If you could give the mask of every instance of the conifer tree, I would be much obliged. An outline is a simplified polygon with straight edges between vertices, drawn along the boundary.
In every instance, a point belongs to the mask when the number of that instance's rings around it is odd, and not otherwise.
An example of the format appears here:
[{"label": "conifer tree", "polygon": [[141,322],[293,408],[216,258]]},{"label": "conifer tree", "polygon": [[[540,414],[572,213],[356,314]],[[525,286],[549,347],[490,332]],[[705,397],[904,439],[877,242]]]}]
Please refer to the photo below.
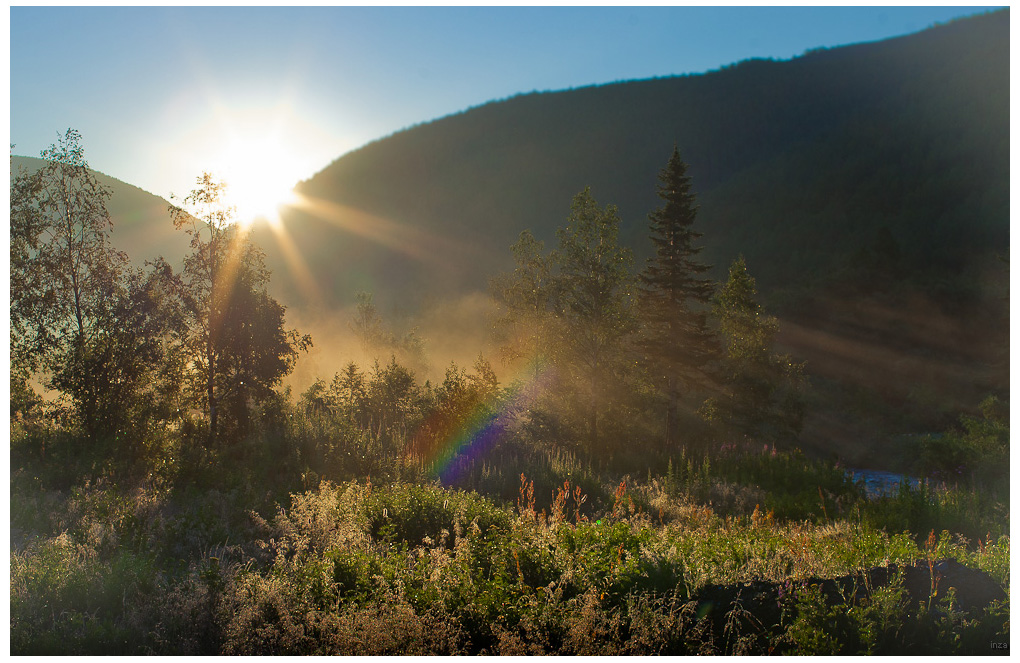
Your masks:
[{"label": "conifer tree", "polygon": [[684,161],[675,147],[671,158],[659,176],[658,193],[664,204],[649,215],[651,236],[655,251],[638,281],[639,308],[643,327],[639,343],[646,362],[666,402],[666,445],[674,445],[677,438],[677,409],[682,390],[702,382],[706,365],[718,352],[714,335],[707,326],[706,318],[715,284],[705,276],[710,267],[699,260],[700,247],[694,244],[703,234],[694,230],[697,208]]},{"label": "conifer tree", "polygon": [[512,248],[516,269],[491,280],[490,288],[499,310],[494,323],[505,365],[525,359],[536,375],[541,365],[551,365],[556,379],[548,394],[554,411],[590,454],[603,454],[610,450],[602,427],[618,408],[627,390],[623,385],[630,371],[625,340],[636,328],[631,296],[633,282],[631,250],[618,244],[620,219],[615,205],[601,209],[588,188],[575,196],[567,224],[557,231],[558,247],[548,255],[543,255],[543,245],[526,230]]},{"label": "conifer tree", "polygon": [[360,341],[364,352],[377,354],[382,349],[388,349],[395,344],[395,338],[384,329],[382,319],[374,303],[372,293],[366,292],[357,292],[356,297],[357,304],[355,316],[349,324],[349,328],[353,331]]},{"label": "conifer tree", "polygon": [[611,205],[602,210],[586,188],[574,198],[567,226],[558,230],[558,247],[550,259],[555,268],[553,288],[556,325],[555,359],[562,383],[572,394],[574,409],[582,413],[587,433],[589,452],[604,452],[604,441],[600,440],[599,411],[611,405],[622,374],[623,340],[635,328],[630,296],[632,255],[630,249],[618,245],[620,219],[616,207]]},{"label": "conifer tree", "polygon": [[350,421],[356,421],[363,427],[367,427],[367,420],[363,417],[367,392],[365,375],[360,370],[355,362],[350,361],[341,372],[336,374],[330,386],[330,393],[339,407],[339,411]]},{"label": "conifer tree", "polygon": [[548,257],[543,255],[544,244],[537,240],[528,229],[521,233],[518,242],[510,247],[516,264],[513,272],[496,276],[490,280],[490,291],[500,311],[494,320],[494,330],[500,343],[500,355],[504,365],[511,365],[519,361],[530,361],[532,370],[537,372],[548,348],[543,347],[547,341],[553,296],[551,265]]},{"label": "conifer tree", "polygon": [[710,418],[720,419],[748,437],[773,442],[793,439],[800,433],[803,414],[801,394],[803,382],[803,364],[793,362],[789,356],[775,353],[773,347],[779,324],[776,318],[766,314],[758,303],[755,280],[748,272],[742,255],[731,266],[728,280],[718,295],[715,308],[725,346],[723,369],[725,392],[721,399],[708,401],[702,411]]}]

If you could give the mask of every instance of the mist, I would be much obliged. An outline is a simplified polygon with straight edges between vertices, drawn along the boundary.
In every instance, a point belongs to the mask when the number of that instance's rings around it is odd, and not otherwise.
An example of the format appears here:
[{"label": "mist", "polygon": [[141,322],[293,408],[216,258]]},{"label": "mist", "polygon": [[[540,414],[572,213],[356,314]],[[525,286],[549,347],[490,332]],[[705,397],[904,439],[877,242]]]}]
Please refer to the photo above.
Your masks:
[{"label": "mist", "polygon": [[[402,337],[415,328],[424,342],[426,368],[416,367],[415,376],[419,384],[426,381],[441,382],[450,362],[469,369],[480,355],[488,359],[501,379],[511,371],[499,363],[491,329],[491,318],[496,308],[491,298],[487,293],[472,292],[461,296],[424,301],[420,310],[412,312],[381,302],[380,314],[384,323],[395,336]],[[383,364],[389,361],[390,353],[370,351],[350,327],[355,315],[355,305],[332,311],[287,308],[287,319],[290,326],[312,336],[313,346],[298,358],[293,372],[283,382],[297,396],[319,379],[328,381],[347,364],[353,361],[364,370],[370,369],[376,360]],[[406,360],[397,349],[393,353],[399,362]]]}]

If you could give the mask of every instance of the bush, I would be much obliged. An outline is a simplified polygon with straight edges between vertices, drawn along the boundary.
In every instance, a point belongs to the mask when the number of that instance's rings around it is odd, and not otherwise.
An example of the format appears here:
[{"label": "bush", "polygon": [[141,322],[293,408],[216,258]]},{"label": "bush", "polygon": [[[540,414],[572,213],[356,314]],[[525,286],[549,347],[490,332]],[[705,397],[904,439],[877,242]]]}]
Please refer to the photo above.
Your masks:
[{"label": "bush", "polygon": [[100,561],[94,549],[75,543],[66,534],[52,539],[39,542],[24,552],[13,552],[11,558],[11,652],[18,655],[124,654],[137,652],[144,642],[144,634],[132,627],[133,607],[143,604],[145,596],[154,592],[156,577],[152,558],[121,550],[107,561]]},{"label": "bush", "polygon": [[509,514],[476,494],[452,490],[445,490],[435,485],[417,485],[401,484],[393,486],[374,489],[366,501],[369,531],[374,539],[413,548],[423,545],[430,546],[441,542],[448,547],[452,547],[455,534],[470,526],[475,526],[485,533],[493,527],[507,529],[511,523]]}]

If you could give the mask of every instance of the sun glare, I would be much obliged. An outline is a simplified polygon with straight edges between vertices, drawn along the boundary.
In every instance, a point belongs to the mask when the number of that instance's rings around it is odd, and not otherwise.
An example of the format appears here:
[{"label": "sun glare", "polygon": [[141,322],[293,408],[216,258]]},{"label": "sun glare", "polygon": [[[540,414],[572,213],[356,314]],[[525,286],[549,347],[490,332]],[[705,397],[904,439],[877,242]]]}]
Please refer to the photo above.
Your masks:
[{"label": "sun glare", "polygon": [[225,149],[217,161],[216,173],[226,183],[225,202],[236,208],[237,223],[248,226],[262,219],[274,227],[280,224],[280,209],[295,202],[294,186],[300,177],[300,168],[295,157],[277,142],[266,139],[235,140]]}]

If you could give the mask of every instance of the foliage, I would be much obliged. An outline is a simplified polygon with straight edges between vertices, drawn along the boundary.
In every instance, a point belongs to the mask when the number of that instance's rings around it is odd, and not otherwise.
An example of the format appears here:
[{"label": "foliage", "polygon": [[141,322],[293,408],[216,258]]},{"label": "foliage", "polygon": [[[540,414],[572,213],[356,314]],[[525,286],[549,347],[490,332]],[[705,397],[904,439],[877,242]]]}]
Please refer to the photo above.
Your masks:
[{"label": "foliage", "polygon": [[170,213],[175,226],[184,229],[191,238],[192,253],[185,258],[183,277],[183,300],[188,323],[185,343],[193,369],[191,377],[192,396],[209,416],[209,445],[221,438],[236,441],[249,433],[249,400],[262,403],[291,369],[298,354],[312,345],[310,337],[284,328],[284,308],[266,292],[269,276],[262,253],[233,221],[234,211],[222,203],[224,185],[206,173],[196,179],[197,186],[182,202],[185,207],[170,205]]},{"label": "foliage", "polygon": [[853,591],[847,596],[828,601],[816,584],[798,587],[794,592],[796,617],[787,633],[798,653],[809,655],[883,655],[903,653],[938,655],[976,653],[995,643],[1004,644],[1008,639],[1008,621],[996,603],[987,607],[980,616],[964,614],[956,603],[952,589],[937,601],[923,601],[911,606],[900,580],[887,586],[873,589],[865,587],[864,596],[858,599]]},{"label": "foliage", "polygon": [[76,545],[64,534],[54,539],[41,543],[29,552],[12,554],[11,619],[13,652],[36,655],[97,654],[125,654],[137,651],[144,638],[144,633],[132,628],[124,611],[124,603],[137,601],[155,590],[156,575],[151,560],[145,556],[129,552],[118,553],[107,561],[97,560],[87,546]]},{"label": "foliage", "polygon": [[10,197],[10,276],[11,306],[10,323],[11,359],[13,382],[21,385],[22,390],[28,389],[27,380],[31,371],[38,363],[42,347],[36,339],[44,335],[45,329],[38,329],[39,323],[32,324],[37,315],[36,307],[42,299],[44,283],[37,255],[47,221],[36,203],[43,183],[41,177],[31,176],[22,168],[16,170],[12,159]]},{"label": "foliage", "polygon": [[611,206],[601,210],[587,189],[574,197],[567,225],[558,231],[558,247],[550,258],[556,267],[555,286],[556,338],[558,342],[554,361],[560,371],[559,380],[574,408],[584,422],[586,440],[590,453],[602,453],[608,445],[599,435],[599,418],[603,410],[611,408],[619,376],[621,343],[626,335],[633,330],[634,321],[630,298],[632,252],[616,243],[620,221],[616,208]]},{"label": "foliage", "polygon": [[[424,381],[408,362],[423,361],[424,347],[414,332],[398,343],[379,318],[370,295],[360,296],[353,328],[368,346],[392,349],[388,362],[349,363],[328,382],[318,379],[296,401],[278,386],[310,339],[285,328],[283,307],[268,294],[269,274],[261,254],[221,202],[222,186],[206,174],[171,216],[193,241],[181,275],[160,259],[146,272],[128,269],[107,247],[102,190],[86,187],[71,207],[53,207],[46,178],[17,177],[12,185],[12,270],[28,292],[60,304],[45,314],[25,297],[12,302],[12,508],[11,628],[13,653],[223,654],[852,653],[969,653],[1008,639],[1008,598],[972,609],[931,594],[916,612],[899,585],[846,587],[881,566],[951,559],[1009,585],[1006,406],[993,398],[982,404],[984,418],[962,417],[962,430],[920,441],[926,472],[960,468],[956,483],[904,482],[897,493],[872,500],[840,465],[776,447],[799,431],[801,366],[772,350],[779,324],[763,312],[743,258],[735,262],[714,310],[725,345],[723,396],[705,409],[736,430],[715,430],[716,449],[651,444],[656,427],[642,424],[654,407],[654,376],[637,360],[630,251],[620,246],[617,208],[600,208],[587,189],[576,196],[556,250],[544,257],[541,244],[526,232],[514,248],[517,270],[493,281],[506,360],[527,363],[524,377],[503,386],[483,354],[469,370],[451,362],[440,382]],[[645,325],[660,326],[641,349],[678,377],[701,372],[709,354],[704,313],[687,307],[709,293],[692,245],[693,195],[676,151],[659,187],[667,205],[652,215],[659,248],[670,246],[645,274]],[[61,238],[51,233],[55,210],[75,207],[79,263],[47,259]],[[36,397],[27,382],[37,366],[71,399],[73,409]],[[88,182],[75,133],[51,153]],[[52,191],[76,191],[73,178]]]},{"label": "foliage", "polygon": [[527,361],[536,378],[549,366],[556,386],[545,394],[554,415],[587,454],[607,460],[611,445],[604,429],[606,422],[621,421],[627,406],[625,390],[620,389],[621,379],[633,379],[626,341],[636,325],[631,299],[631,252],[617,243],[620,219],[614,205],[601,210],[588,188],[574,197],[566,225],[558,230],[558,247],[547,256],[541,256],[542,246],[526,231],[512,248],[517,266],[513,272],[492,279],[490,286],[500,310],[495,323],[503,342],[501,353],[506,362]]},{"label": "foliage", "polygon": [[153,264],[150,272],[130,271],[112,299],[108,313],[109,327],[75,349],[51,378],[52,386],[74,397],[78,417],[88,422],[87,430],[106,439],[116,446],[133,435],[149,433],[149,422],[169,422],[180,420],[182,358],[181,353],[182,315],[177,294],[179,282],[168,264],[161,260]]},{"label": "foliage", "polygon": [[[323,482],[313,489],[292,493],[276,506],[252,511],[252,493],[149,492],[131,495],[100,486],[73,494],[47,535],[17,542],[12,558],[12,652],[17,653],[217,654],[500,653],[830,653],[976,652],[1007,635],[1001,604],[969,613],[951,602],[913,611],[897,584],[825,596],[806,579],[832,578],[893,561],[904,564],[931,554],[954,557],[977,569],[1002,562],[1003,542],[972,550],[948,538],[923,552],[910,539],[842,520],[818,525],[760,517],[732,518],[644,486],[622,484],[608,503],[587,514],[570,506],[586,504],[580,491],[567,482],[548,512],[539,512],[526,489],[516,507],[500,506],[477,494],[430,485]],[[768,610],[751,595],[731,600],[725,589],[763,580],[784,588]],[[656,523],[640,505],[650,497],[667,519]],[[19,484],[14,506],[32,494]],[[705,611],[705,601],[720,601],[721,611]]]},{"label": "foliage", "polygon": [[[961,408],[988,393],[1005,393],[1009,376],[999,351],[1008,347],[1007,272],[996,265],[1009,242],[1009,135],[1009,11],[998,11],[883,42],[812,52],[788,61],[752,60],[700,75],[629,81],[566,91],[523,94],[402,131],[343,156],[300,186],[305,194],[390,219],[414,219],[416,228],[478,248],[450,253],[457,277],[439,279],[428,262],[405,261],[395,270],[391,253],[366,238],[341,237],[329,220],[301,211],[288,220],[298,251],[325,283],[351,283],[324,293],[342,306],[365,281],[399,305],[417,306],[426,292],[445,297],[475,291],[495,270],[512,272],[518,265],[504,249],[518,241],[523,227],[548,249],[554,247],[563,204],[585,184],[620,210],[619,244],[632,248],[641,264],[656,249],[648,240],[646,213],[663,203],[649,184],[663,165],[665,140],[678,145],[699,203],[696,226],[707,234],[699,259],[716,266],[706,275],[723,282],[734,256],[744,255],[757,280],[763,306],[784,321],[782,344],[816,376],[839,381],[825,396],[817,428],[808,418],[801,446],[826,455],[834,443],[845,449],[867,447],[858,457],[887,461],[894,453],[885,436],[941,429]],[[827,340],[852,342],[861,352],[848,357],[832,352]],[[931,393],[908,419],[901,402],[912,394]],[[355,280],[346,267],[355,256],[363,267]],[[662,413],[645,413],[642,419],[661,427]]]},{"label": "foliage", "polygon": [[371,358],[384,358],[387,354],[400,358],[402,362],[421,372],[427,372],[430,367],[425,351],[425,341],[420,337],[417,327],[411,328],[401,339],[388,329],[373,302],[373,294],[366,292],[358,292],[355,297],[357,303],[355,316],[349,324],[350,328],[360,340],[363,349]]},{"label": "foliage", "polygon": [[518,241],[510,247],[515,265],[514,272],[498,275],[490,279],[489,290],[501,310],[494,322],[494,328],[500,343],[500,356],[506,366],[523,360],[530,362],[534,372],[538,372],[547,350],[544,345],[549,336],[549,328],[552,318],[553,285],[550,258],[543,255],[544,244],[535,239],[529,229],[521,232]]},{"label": "foliage", "polygon": [[110,192],[101,186],[87,166],[80,134],[71,128],[59,140],[41,153],[46,165],[34,174],[21,173],[12,184],[12,267],[22,289],[16,290],[12,310],[16,330],[38,351],[54,357],[48,364],[58,366],[70,347],[83,344],[101,329],[107,301],[111,296],[127,260],[124,254],[112,248],[110,242],[111,222],[105,206]]},{"label": "foliage", "polygon": [[680,159],[679,149],[675,148],[671,158],[659,176],[658,194],[663,201],[662,207],[650,213],[652,243],[655,247],[655,253],[639,277],[639,310],[643,324],[639,343],[651,373],[659,375],[658,387],[667,399],[665,434],[666,447],[671,447],[677,442],[677,409],[681,386],[690,389],[692,382],[704,382],[700,374],[717,353],[715,337],[707,327],[706,314],[715,285],[703,275],[710,269],[697,258],[702,248],[693,245],[702,235],[693,229],[697,209],[686,164]]},{"label": "foliage", "polygon": [[[118,430],[114,409],[97,398],[98,391],[105,388],[102,374],[94,370],[98,362],[111,371],[131,370],[123,355],[110,357],[108,348],[124,323],[124,275],[127,268],[127,256],[110,245],[112,225],[105,205],[110,194],[88,168],[79,132],[70,129],[55,143],[41,153],[46,165],[34,173],[19,173],[12,183],[12,273],[14,286],[11,311],[12,363],[23,391],[28,372],[41,367],[47,373],[46,385],[70,396],[78,426],[92,442]],[[128,384],[118,396],[132,395],[136,385]]]},{"label": "foliage", "polygon": [[980,404],[981,418],[965,415],[960,418],[960,428],[940,435],[928,435],[921,439],[917,468],[921,474],[944,482],[960,483],[983,488],[988,491],[1002,493],[1007,492],[1009,477],[1009,448],[1008,403],[1004,403],[994,396],[989,396]]},{"label": "foliage", "polygon": [[790,357],[773,353],[773,347],[779,324],[775,317],[764,315],[756,299],[757,293],[754,279],[748,274],[745,261],[741,256],[731,265],[729,279],[718,294],[715,313],[719,320],[720,333],[724,340],[723,380],[727,390],[722,398],[705,403],[704,411],[709,419],[719,418],[743,434],[767,442],[794,440],[801,429],[803,413],[800,391],[802,383],[803,364],[794,364]]},{"label": "foliage", "polygon": [[790,627],[789,635],[800,653],[811,655],[872,655],[884,652],[885,647],[896,642],[897,630],[901,628],[907,614],[907,607],[902,597],[902,591],[894,587],[879,588],[858,605],[835,605],[828,608],[823,594],[817,586],[809,586],[798,591],[797,618]]}]

